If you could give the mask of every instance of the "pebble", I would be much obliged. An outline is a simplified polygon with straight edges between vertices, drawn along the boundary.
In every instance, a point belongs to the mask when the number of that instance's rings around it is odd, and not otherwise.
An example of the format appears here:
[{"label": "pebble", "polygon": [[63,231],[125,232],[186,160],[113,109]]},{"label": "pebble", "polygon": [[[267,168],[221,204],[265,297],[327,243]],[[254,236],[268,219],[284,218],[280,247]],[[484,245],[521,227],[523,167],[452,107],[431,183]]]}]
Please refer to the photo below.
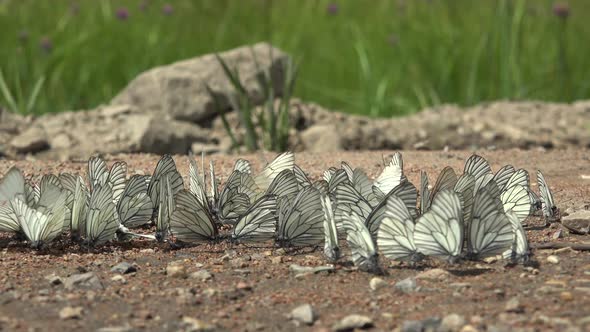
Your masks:
[{"label": "pebble", "polygon": [[459,332],[462,327],[466,324],[466,321],[464,317],[458,314],[454,313],[448,315],[443,318],[438,329],[436,330],[439,332]]},{"label": "pebble", "polygon": [[64,280],[64,285],[67,290],[80,289],[92,289],[101,290],[105,288],[102,283],[98,277],[94,272],[88,272],[81,274],[75,274],[69,277]]},{"label": "pebble", "polygon": [[178,263],[172,262],[174,263],[169,263],[166,268],[166,274],[168,277],[177,278],[186,278],[187,276],[187,271],[185,266]]},{"label": "pebble", "polygon": [[121,275],[116,275],[112,277],[111,280],[112,281],[116,282],[120,282],[122,284],[126,284],[127,282],[127,280]]},{"label": "pebble", "polygon": [[201,320],[186,316],[185,315],[182,319],[182,323],[187,327],[187,331],[202,332],[215,331],[216,327],[213,325],[205,322]]},{"label": "pebble", "polygon": [[559,262],[560,261],[558,256],[554,255],[549,255],[551,256],[548,256],[546,260],[548,260],[546,261],[552,264],[558,264]]},{"label": "pebble", "polygon": [[572,301],[574,298],[572,293],[567,291],[565,292],[561,292],[560,295],[561,300],[566,301]]},{"label": "pebble", "polygon": [[271,259],[271,263],[274,264],[279,264],[283,262],[283,256],[275,256],[277,257],[272,257]]},{"label": "pebble", "polygon": [[376,291],[386,287],[388,286],[388,283],[382,279],[377,277],[375,277],[371,279],[369,284],[370,288],[372,291]]},{"label": "pebble", "polygon": [[73,319],[77,319],[81,318],[83,312],[83,308],[78,306],[79,307],[72,307],[69,306],[62,308],[59,313],[59,315],[60,319],[64,320]]},{"label": "pebble", "polygon": [[435,281],[440,281],[448,279],[451,276],[450,273],[445,270],[438,268],[434,269],[433,269],[422,272],[416,275],[415,279],[419,279]]},{"label": "pebble", "polygon": [[417,288],[417,284],[415,278],[410,277],[397,282],[394,287],[395,287],[395,289],[404,293],[409,293],[415,291]]},{"label": "pebble", "polygon": [[460,332],[479,332],[479,330],[475,327],[472,325],[464,325],[460,330]]},{"label": "pebble", "polygon": [[51,284],[49,285],[56,286],[62,284],[63,282],[62,278],[54,274],[50,274],[50,275],[45,276],[45,279]]},{"label": "pebble", "polygon": [[487,257],[483,259],[484,262],[488,264],[492,264],[498,261],[498,257],[496,256],[490,256],[492,257]]},{"label": "pebble", "polygon": [[402,323],[401,332],[414,332],[433,331],[437,331],[441,323],[441,319],[437,317],[433,317],[422,320],[415,320],[405,321]]},{"label": "pebble", "polygon": [[373,320],[369,317],[363,315],[353,314],[345,317],[335,324],[333,325],[332,330],[336,332],[352,331],[356,329],[364,329],[373,327]]},{"label": "pebble", "polygon": [[202,281],[206,281],[213,278],[213,275],[208,271],[204,269],[197,271],[190,274],[190,278],[192,279],[196,279]]},{"label": "pebble", "polygon": [[132,273],[137,271],[137,268],[133,265],[127,262],[121,262],[111,268],[111,272],[117,273],[124,274]]},{"label": "pebble", "polygon": [[295,321],[298,326],[300,323],[308,325],[313,325],[313,324],[317,318],[312,306],[309,304],[304,304],[299,306],[292,310],[289,316],[289,318]]},{"label": "pebble", "polygon": [[524,307],[520,302],[519,298],[517,297],[513,297],[506,303],[505,307],[505,311],[508,312],[519,313],[523,313],[524,311]]},{"label": "pebble", "polygon": [[103,327],[96,330],[96,332],[129,332],[133,331],[133,328],[131,326],[127,325],[125,326],[115,326]]},{"label": "pebble", "polygon": [[333,266],[329,265],[313,267],[303,266],[297,264],[293,264],[289,266],[289,270],[296,275],[307,274],[311,274],[323,272],[332,272],[336,269]]},{"label": "pebble", "polygon": [[244,290],[248,291],[252,290],[253,287],[249,284],[243,281],[237,282],[236,289],[240,290]]}]

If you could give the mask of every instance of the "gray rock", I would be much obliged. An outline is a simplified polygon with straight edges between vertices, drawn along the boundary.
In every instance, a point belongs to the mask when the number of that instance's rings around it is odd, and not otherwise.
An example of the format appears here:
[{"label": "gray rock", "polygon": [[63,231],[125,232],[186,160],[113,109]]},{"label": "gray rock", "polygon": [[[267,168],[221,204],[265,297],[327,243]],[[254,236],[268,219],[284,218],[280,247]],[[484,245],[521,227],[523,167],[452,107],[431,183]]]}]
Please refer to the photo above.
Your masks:
[{"label": "gray rock", "polygon": [[448,315],[443,318],[438,329],[438,332],[459,332],[461,329],[466,323],[466,321],[464,317],[460,315],[453,313]]},{"label": "gray rock", "polygon": [[42,126],[33,125],[21,133],[11,139],[10,144],[9,143],[10,148],[14,149],[17,153],[34,153],[45,150],[49,148],[49,143],[47,134]]},{"label": "gray rock", "polygon": [[337,332],[352,331],[356,329],[364,329],[373,327],[373,320],[369,317],[363,315],[353,314],[345,317],[335,324],[332,328],[333,331]]},{"label": "gray rock", "polygon": [[580,234],[588,234],[590,231],[590,210],[580,210],[567,215],[569,216],[562,217],[561,224],[571,231]]},{"label": "gray rock", "polygon": [[81,274],[75,274],[65,279],[64,283],[65,289],[70,290],[77,289],[96,290],[100,290],[104,289],[104,287],[98,276],[93,272],[88,272]]},{"label": "gray rock", "polygon": [[[220,97],[221,107],[229,110],[230,104],[226,96],[234,95],[235,91],[226,77],[214,54],[208,54],[199,57],[174,63],[169,65],[151,69],[141,74],[112,100],[112,105],[119,105],[124,104],[133,105],[148,112],[155,112],[168,114],[175,119],[199,123],[213,118],[216,114],[214,103],[206,87],[208,85]],[[238,70],[244,86],[252,102],[258,104],[263,102],[263,96],[257,81],[257,75],[261,75],[256,63],[262,71],[269,71],[273,78],[275,94],[279,97],[282,93],[284,80],[282,67],[288,56],[283,52],[265,43],[260,43],[250,46],[246,46],[219,53],[230,68]],[[273,58],[268,58],[271,53]]]},{"label": "gray rock", "polygon": [[394,287],[395,287],[395,289],[404,293],[408,293],[413,292],[417,290],[417,284],[415,278],[410,277],[397,282]]},{"label": "gray rock", "polygon": [[300,133],[300,139],[306,151],[320,153],[340,151],[343,150],[342,141],[340,134],[340,132],[336,126],[327,124],[328,125],[315,125]]},{"label": "gray rock", "polygon": [[192,279],[196,279],[202,281],[206,281],[214,277],[213,276],[208,270],[203,269],[192,273],[191,273],[189,277]]},{"label": "gray rock", "polygon": [[437,317],[433,317],[422,320],[403,321],[402,325],[401,330],[403,332],[416,332],[433,331],[437,331],[441,323],[441,319]]},{"label": "gray rock", "polygon": [[330,265],[313,267],[303,266],[297,264],[293,264],[289,266],[289,270],[294,274],[296,275],[307,274],[313,274],[323,272],[332,272],[336,269],[334,267]]},{"label": "gray rock", "polygon": [[129,273],[136,272],[137,270],[137,268],[133,265],[127,262],[122,262],[118,264],[111,268],[111,272],[123,274],[127,274]]},{"label": "gray rock", "polygon": [[317,318],[312,306],[309,304],[304,304],[299,306],[292,310],[289,316],[294,321],[298,324],[300,323],[308,325],[313,325],[313,324]]}]

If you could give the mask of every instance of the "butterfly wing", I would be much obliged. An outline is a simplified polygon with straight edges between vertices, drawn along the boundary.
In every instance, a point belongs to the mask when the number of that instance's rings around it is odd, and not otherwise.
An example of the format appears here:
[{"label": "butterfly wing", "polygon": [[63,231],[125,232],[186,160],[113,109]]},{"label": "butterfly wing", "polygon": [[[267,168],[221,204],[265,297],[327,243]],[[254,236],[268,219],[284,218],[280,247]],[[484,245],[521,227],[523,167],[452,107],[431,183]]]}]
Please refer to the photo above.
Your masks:
[{"label": "butterfly wing", "polygon": [[233,230],[232,235],[232,242],[262,242],[270,240],[274,238],[276,229],[277,197],[275,196],[264,196],[256,202],[253,205],[239,220]]},{"label": "butterfly wing", "polygon": [[337,261],[340,256],[340,250],[338,242],[337,231],[336,225],[334,217],[334,211],[329,197],[324,195],[321,200],[322,204],[322,208],[324,212],[324,254],[328,261],[333,262]]},{"label": "butterfly wing", "polygon": [[499,209],[499,198],[486,190],[480,190],[476,196],[474,201],[473,212],[473,218],[468,227],[467,247],[468,257],[475,259],[480,259],[501,254],[512,246],[513,239],[513,232],[511,224],[503,209]]},{"label": "butterfly wing", "polygon": [[424,214],[430,207],[431,200],[430,197],[429,181],[427,173],[421,170],[420,198],[420,214]]},{"label": "butterfly wing", "polygon": [[129,180],[122,194],[120,199],[117,203],[117,213],[120,224],[128,228],[135,228],[148,223],[153,213],[153,205],[147,191],[147,186],[142,175],[133,175]]},{"label": "butterfly wing", "polygon": [[524,187],[520,185],[514,185],[505,191],[501,195],[501,200],[503,204],[504,209],[505,213],[514,212],[522,223],[529,215],[531,208],[531,204],[528,190]]},{"label": "butterfly wing", "polygon": [[113,164],[109,172],[107,181],[110,185],[112,189],[113,193],[113,200],[115,203],[118,202],[121,196],[125,189],[126,184],[127,164],[122,161],[118,161]]},{"label": "butterfly wing", "polygon": [[296,179],[299,184],[302,188],[305,187],[312,185],[312,183],[308,176],[306,174],[298,165],[294,165],[293,170]]},{"label": "butterfly wing", "polygon": [[181,190],[175,197],[176,207],[170,218],[170,226],[172,234],[180,241],[192,243],[206,243],[216,240],[218,233],[217,227],[206,207],[202,205],[198,198],[187,190]]},{"label": "butterfly wing", "polygon": [[557,218],[557,208],[555,205],[553,195],[548,185],[542,172],[539,169],[537,172],[537,180],[539,187],[543,214],[545,218],[551,220]]},{"label": "butterfly wing", "polygon": [[91,192],[97,184],[103,186],[105,185],[108,179],[109,174],[107,165],[105,161],[101,157],[97,156],[94,156],[88,159],[88,179]]},{"label": "butterfly wing", "polygon": [[250,162],[244,159],[238,159],[234,165],[234,171],[239,171],[243,173],[251,174],[251,167]]},{"label": "butterfly wing", "polygon": [[13,167],[9,169],[9,170],[0,181],[0,202],[4,201],[6,202],[12,199],[18,195],[25,195],[25,179],[21,171],[17,167]]},{"label": "butterfly wing", "polygon": [[490,166],[488,161],[484,158],[478,155],[474,154],[468,158],[465,164],[464,170],[464,174],[470,174],[474,177],[475,183],[475,188],[474,192],[476,193],[479,189],[483,187],[493,178],[493,174]]},{"label": "butterfly wing", "polygon": [[516,171],[514,167],[511,165],[505,165],[499,170],[494,174],[493,179],[501,190],[503,190],[506,186],[506,185],[512,176]]},{"label": "butterfly wing", "polygon": [[446,259],[452,262],[460,257],[464,236],[461,203],[458,194],[449,190],[445,190],[440,192],[435,198],[431,206],[430,210],[420,217],[415,227],[414,234],[414,241],[416,246],[420,252],[426,255]]},{"label": "butterfly wing", "polygon": [[402,201],[413,218],[417,215],[416,210],[417,190],[413,184],[406,180],[405,180],[390,191],[379,204],[371,212],[367,217],[365,223],[365,224],[374,240],[377,238],[377,234],[380,226],[381,220],[385,217],[387,210],[389,198],[395,196],[402,200]]},{"label": "butterfly wing", "polygon": [[203,177],[200,176],[197,164],[192,153],[189,153],[189,190],[200,200],[203,205],[207,205],[207,198],[205,185]]},{"label": "butterfly wing", "polygon": [[414,240],[414,230],[415,226],[413,218],[402,199],[392,194],[387,200],[387,207],[385,215],[380,224],[377,236],[377,245],[381,252],[387,257],[394,260],[411,261],[416,261],[420,259]]},{"label": "butterfly wing", "polygon": [[376,249],[373,241],[371,235],[359,216],[353,212],[354,213],[345,214],[343,218],[343,227],[346,232],[346,238],[350,248],[352,255],[353,264],[361,270],[368,272],[377,272],[379,268]]},{"label": "butterfly wing", "polygon": [[85,232],[84,232],[86,243],[92,247],[101,245],[115,238],[115,234],[119,225],[116,213],[116,208],[112,198],[113,194],[110,185],[100,185],[95,185],[90,197],[89,205],[85,225]]},{"label": "butterfly wing", "polygon": [[281,197],[289,195],[296,195],[299,190],[299,182],[297,178],[296,172],[289,170],[285,170],[280,172],[271,183],[268,188],[265,195],[272,195],[277,197]]},{"label": "butterfly wing", "polygon": [[403,160],[401,154],[397,151],[393,156],[391,162],[384,168],[382,172],[377,178],[374,183],[374,186],[382,192],[386,194],[390,192],[394,188],[398,186],[401,182],[405,180],[405,177],[403,173]]},{"label": "butterfly wing", "polygon": [[260,174],[254,177],[254,181],[259,189],[263,192],[267,190],[270,184],[279,173],[286,169],[292,170],[294,166],[294,154],[291,152],[285,152],[276,157],[275,159],[262,170]]},{"label": "butterfly wing", "polygon": [[507,216],[511,224],[513,231],[513,240],[511,248],[503,253],[503,257],[510,260],[515,263],[525,263],[529,261],[530,255],[527,237],[521,222],[516,214],[512,213],[507,213]]},{"label": "butterfly wing", "polygon": [[278,242],[281,246],[311,246],[316,245],[322,242],[324,238],[323,225],[324,213],[322,208],[320,192],[314,187],[308,187],[299,192],[288,210],[281,210],[280,206],[279,219]]}]

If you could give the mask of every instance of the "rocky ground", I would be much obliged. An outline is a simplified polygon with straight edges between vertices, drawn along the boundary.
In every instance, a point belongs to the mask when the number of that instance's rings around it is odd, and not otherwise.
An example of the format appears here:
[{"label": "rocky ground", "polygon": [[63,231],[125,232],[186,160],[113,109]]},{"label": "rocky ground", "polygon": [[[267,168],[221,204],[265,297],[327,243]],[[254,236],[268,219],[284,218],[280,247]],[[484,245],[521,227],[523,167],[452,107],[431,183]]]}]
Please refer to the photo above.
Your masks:
[{"label": "rocky ground", "polygon": [[[535,249],[533,266],[508,266],[504,261],[468,262],[452,266],[433,261],[412,268],[381,259],[387,275],[375,276],[354,270],[345,258],[341,264],[327,267],[319,250],[308,249],[290,252],[275,248],[270,244],[261,247],[231,246],[225,243],[173,250],[166,246],[143,241],[110,245],[95,251],[88,251],[66,242],[57,243],[46,252],[35,253],[4,235],[0,240],[2,250],[0,254],[0,329],[15,331],[95,331],[207,331],[220,330],[243,331],[340,331],[364,328],[379,331],[397,329],[403,331],[528,331],[545,330],[590,331],[590,255],[586,252],[569,249]],[[558,206],[565,212],[588,210],[590,203],[590,160],[588,150],[481,151],[496,170],[506,162],[532,171],[541,168],[554,192]],[[297,162],[314,178],[318,178],[324,169],[345,160],[375,176],[381,170],[382,158],[391,156],[391,151],[322,154],[302,153],[296,156]],[[420,168],[428,171],[432,179],[446,164],[461,170],[463,161],[470,153],[466,151],[436,152],[407,151],[404,155],[406,173],[412,182],[418,183]],[[555,225],[544,229],[540,218],[529,219],[528,236],[532,246],[554,243],[589,243],[588,235],[572,235]],[[18,161],[0,160],[0,175],[15,164],[38,179],[40,172],[83,171],[86,165],[81,162],[55,162],[30,159]],[[116,155],[109,160],[122,159],[128,162],[130,173],[150,173],[159,157],[152,155]],[[227,176],[236,157],[216,156],[218,173]],[[245,156],[258,170],[264,158],[261,154]],[[178,155],[176,159],[182,174],[187,174],[187,159]]]}]

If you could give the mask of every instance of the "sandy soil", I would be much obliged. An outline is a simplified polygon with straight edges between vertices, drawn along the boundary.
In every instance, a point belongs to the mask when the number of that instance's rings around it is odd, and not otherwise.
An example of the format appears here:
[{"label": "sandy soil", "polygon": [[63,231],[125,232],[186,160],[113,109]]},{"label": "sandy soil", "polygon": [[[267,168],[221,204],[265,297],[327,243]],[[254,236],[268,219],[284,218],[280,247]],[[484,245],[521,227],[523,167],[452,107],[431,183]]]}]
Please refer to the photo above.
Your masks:
[{"label": "sandy soil", "polygon": [[[374,292],[369,286],[372,275],[356,271],[347,264],[337,265],[334,272],[296,276],[289,270],[289,265],[319,266],[325,264],[320,251],[306,250],[288,254],[269,245],[257,248],[219,244],[172,250],[166,245],[142,241],[110,245],[91,253],[67,242],[57,243],[47,252],[33,253],[22,244],[3,236],[0,240],[0,330],[22,331],[92,331],[104,327],[117,327],[113,331],[149,330],[156,331],[199,330],[195,318],[201,322],[200,331],[215,325],[220,330],[251,331],[330,330],[334,324],[349,314],[364,314],[373,320],[375,330],[389,330],[403,326],[404,321],[446,316],[452,313],[460,314],[472,328],[463,331],[491,330],[500,331],[521,328],[528,330],[590,330],[590,255],[586,252],[567,250],[534,250],[534,267],[506,266],[505,262],[481,263],[467,262],[454,266],[432,261],[414,268],[400,266],[382,257],[382,265],[387,268],[388,275],[380,276],[388,285]],[[480,151],[491,163],[495,170],[507,163],[533,171],[542,168],[562,210],[590,204],[590,154],[588,150],[548,151],[507,151]],[[314,178],[319,178],[324,169],[345,160],[375,176],[381,169],[382,159],[391,155],[391,151],[336,153],[322,155],[303,153],[296,156],[297,163]],[[411,181],[418,185],[420,169],[428,171],[432,182],[442,167],[450,165],[459,170],[470,153],[465,151],[437,152],[409,152],[404,152],[405,171]],[[15,161],[1,160],[0,175],[15,163],[38,181],[40,172],[85,171],[85,162]],[[45,278],[54,274],[65,280],[68,276],[88,271],[96,273],[105,289],[66,289],[63,284],[53,285]],[[527,231],[532,245],[547,242],[590,242],[587,236],[570,235],[557,239],[551,239],[559,225],[547,228],[539,227]],[[150,173],[159,157],[151,155],[125,155],[112,157],[111,161],[122,159],[128,161],[130,173]],[[297,306],[306,302],[312,305],[318,317],[313,326],[297,326],[286,316]],[[417,279],[417,291],[406,293],[395,290],[395,283],[409,277],[415,277],[439,267],[448,272],[436,280]],[[206,281],[193,277],[184,278],[167,275],[166,268],[170,262],[178,262],[188,274],[205,269],[214,276]],[[236,157],[215,156],[218,175],[227,176]],[[136,266],[137,272],[119,277],[109,269],[120,262],[128,262]],[[79,318],[65,319],[59,316],[65,307],[82,308]],[[264,159],[261,154],[246,156],[258,170]],[[187,159],[179,155],[176,159],[182,174],[187,174]],[[542,225],[540,218],[529,218],[532,225]],[[558,262],[549,263],[548,255],[556,255]]]}]

